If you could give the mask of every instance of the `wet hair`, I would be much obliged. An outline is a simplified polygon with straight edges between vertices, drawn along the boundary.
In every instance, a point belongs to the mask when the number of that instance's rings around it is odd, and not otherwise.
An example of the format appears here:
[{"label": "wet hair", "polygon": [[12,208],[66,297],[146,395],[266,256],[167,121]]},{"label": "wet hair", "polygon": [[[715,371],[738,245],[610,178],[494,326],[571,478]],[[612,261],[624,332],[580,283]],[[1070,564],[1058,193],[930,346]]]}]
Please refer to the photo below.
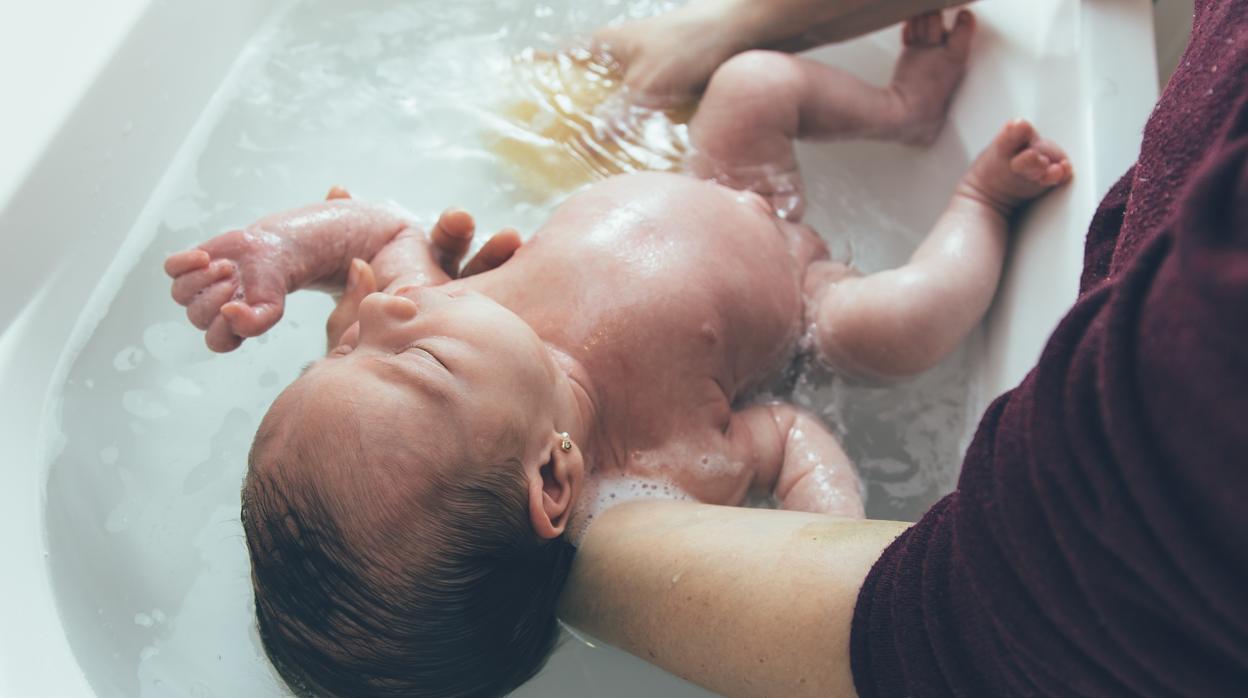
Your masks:
[{"label": "wet hair", "polygon": [[[494,467],[456,469],[457,478],[436,478],[416,496],[401,497],[388,521],[359,534],[344,513],[364,499],[347,502],[309,477],[284,477],[314,451],[337,453],[345,470],[364,460],[363,449],[316,430],[307,438],[285,439],[275,449],[263,425],[251,452],[241,515],[251,562],[257,622],[264,649],[283,680],[298,694],[365,698],[375,696],[497,696],[506,694],[536,674],[554,649],[559,633],[555,612],[557,600],[569,572],[575,549],[563,538],[542,540],[529,524],[526,480],[517,461]],[[257,454],[265,454],[264,468],[257,468]]]}]

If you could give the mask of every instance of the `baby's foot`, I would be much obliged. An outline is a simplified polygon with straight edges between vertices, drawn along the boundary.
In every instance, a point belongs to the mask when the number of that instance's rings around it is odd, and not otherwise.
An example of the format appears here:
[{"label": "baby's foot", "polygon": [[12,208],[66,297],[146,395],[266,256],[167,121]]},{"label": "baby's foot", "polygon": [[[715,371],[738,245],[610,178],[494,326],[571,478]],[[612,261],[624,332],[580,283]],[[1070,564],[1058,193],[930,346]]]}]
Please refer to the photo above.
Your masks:
[{"label": "baby's foot", "polygon": [[1031,124],[1022,118],[1007,123],[991,143],[978,157],[959,185],[958,192],[986,203],[1007,216],[1021,205],[1068,181],[1072,176],[1072,167],[1063,150],[1053,142],[1040,138]]},{"label": "baby's foot", "polygon": [[946,31],[940,11],[910,19],[903,27],[904,49],[895,68],[891,89],[898,97],[903,109],[899,138],[905,142],[920,145],[931,144],[943,126],[952,97],[965,72],[975,21],[972,12],[964,10],[959,12],[952,28]]}]

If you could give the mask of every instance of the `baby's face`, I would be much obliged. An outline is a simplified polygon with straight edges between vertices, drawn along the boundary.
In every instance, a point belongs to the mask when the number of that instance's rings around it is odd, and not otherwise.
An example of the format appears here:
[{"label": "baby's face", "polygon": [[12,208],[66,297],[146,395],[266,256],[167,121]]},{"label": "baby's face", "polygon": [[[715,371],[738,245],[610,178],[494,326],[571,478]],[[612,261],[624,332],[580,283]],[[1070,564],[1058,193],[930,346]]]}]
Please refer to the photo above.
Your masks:
[{"label": "baby's face", "polygon": [[548,419],[555,407],[554,389],[557,369],[544,343],[521,318],[487,297],[473,293],[450,293],[434,288],[408,288],[394,294],[374,293],[360,304],[358,324],[344,333],[343,344],[315,364],[287,390],[314,390],[316,401],[332,405],[348,400],[359,418],[368,422],[363,433],[403,442],[406,446],[437,455],[432,461],[444,463],[488,463],[530,454],[498,453],[504,446],[501,434],[515,435],[525,443],[541,442],[543,415]]}]

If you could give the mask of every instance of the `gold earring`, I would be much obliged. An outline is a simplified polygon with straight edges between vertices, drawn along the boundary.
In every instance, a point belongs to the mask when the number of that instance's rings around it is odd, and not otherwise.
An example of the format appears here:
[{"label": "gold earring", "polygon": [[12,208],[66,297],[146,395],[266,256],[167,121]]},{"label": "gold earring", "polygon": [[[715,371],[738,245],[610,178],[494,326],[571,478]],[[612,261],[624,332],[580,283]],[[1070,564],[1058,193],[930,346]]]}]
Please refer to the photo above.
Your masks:
[{"label": "gold earring", "polygon": [[573,446],[572,440],[567,432],[561,432],[559,435],[562,439],[560,446],[564,451],[571,451]]}]

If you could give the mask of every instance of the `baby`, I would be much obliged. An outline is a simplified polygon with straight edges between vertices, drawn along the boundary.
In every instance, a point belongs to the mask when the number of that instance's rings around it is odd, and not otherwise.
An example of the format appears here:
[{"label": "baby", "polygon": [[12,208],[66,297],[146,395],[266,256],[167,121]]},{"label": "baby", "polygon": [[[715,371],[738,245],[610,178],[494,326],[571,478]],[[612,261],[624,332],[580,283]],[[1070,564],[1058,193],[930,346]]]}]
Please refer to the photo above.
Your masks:
[{"label": "baby", "polygon": [[[707,503],[738,505],[751,493],[771,493],[780,507],[862,517],[860,484],[844,452],[820,421],[786,403],[748,404],[750,393],[791,360],[803,334],[809,351],[839,371],[884,377],[914,374],[938,362],[976,325],[992,299],[1006,250],[1009,217],[1016,208],[1071,177],[1064,153],[1020,120],[1007,124],[962,179],[945,213],[905,266],[866,277],[830,260],[816,233],[796,222],[802,209],[792,141],[853,135],[925,143],[935,137],[964,68],[974,22],[965,11],[948,31],[937,14],[913,20],[905,28],[905,48],[889,88],[870,87],[833,68],[774,53],[750,52],[728,61],[716,72],[689,129],[702,172],[757,186],[758,194],[679,174],[620,175],[571,196],[511,259],[472,277],[450,278],[472,232],[472,219],[457,210],[442,215],[429,238],[392,209],[342,198],[269,217],[168,258],[175,296],[215,351],[229,351],[279,320],[285,293],[311,286],[385,289],[362,298],[356,324],[277,398],[257,431],[243,493],[243,522],[250,552],[258,622],[267,651],[284,677],[299,690],[342,696],[496,696],[514,688],[540,669],[557,636],[556,602],[573,556],[568,527],[587,513],[589,488],[624,479],[653,482]],[[783,203],[789,219],[774,216],[773,203]]]}]

